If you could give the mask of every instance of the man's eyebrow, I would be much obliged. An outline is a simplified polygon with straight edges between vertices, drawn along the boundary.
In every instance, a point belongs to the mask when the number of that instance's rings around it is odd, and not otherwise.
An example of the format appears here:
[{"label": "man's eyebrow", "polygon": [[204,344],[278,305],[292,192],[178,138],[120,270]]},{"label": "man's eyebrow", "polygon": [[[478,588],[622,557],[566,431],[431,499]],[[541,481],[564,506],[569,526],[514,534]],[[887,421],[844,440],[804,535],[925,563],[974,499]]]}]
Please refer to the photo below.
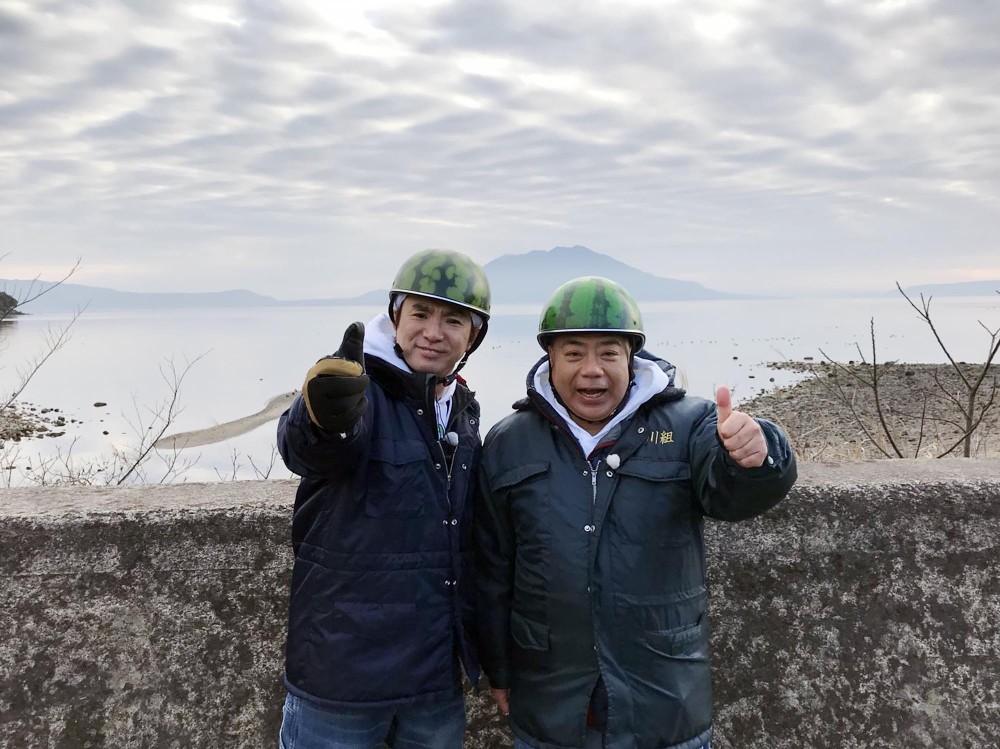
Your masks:
[{"label": "man's eyebrow", "polygon": [[[471,315],[468,311],[456,306],[448,305],[439,305],[443,311],[442,314],[448,317],[456,317],[465,320],[471,320]],[[427,313],[431,313],[439,306],[428,302],[414,301],[411,309],[415,311]]]},{"label": "man's eyebrow", "polygon": [[[612,335],[598,339],[598,346],[619,345],[617,346],[627,347],[627,344],[620,336]],[[561,346],[578,346],[585,345],[585,339],[578,337],[568,337],[561,341]]]}]

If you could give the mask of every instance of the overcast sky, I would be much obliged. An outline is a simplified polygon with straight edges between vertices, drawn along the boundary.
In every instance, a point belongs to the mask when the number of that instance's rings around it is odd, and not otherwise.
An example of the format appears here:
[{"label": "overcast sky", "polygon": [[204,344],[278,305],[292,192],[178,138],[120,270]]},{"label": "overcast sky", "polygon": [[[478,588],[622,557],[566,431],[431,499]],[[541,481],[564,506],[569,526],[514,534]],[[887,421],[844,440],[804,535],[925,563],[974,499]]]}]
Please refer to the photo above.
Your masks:
[{"label": "overcast sky", "polygon": [[0,0],[0,253],[0,277],[57,277],[81,256],[76,282],[128,290],[219,290],[239,287],[284,298],[349,295],[388,285],[399,263],[412,252],[435,245],[460,249],[484,263],[501,255],[579,243],[651,272],[727,290],[799,291],[820,288],[891,288],[893,284],[1000,278],[1000,1],[983,0],[319,0],[188,3],[178,0]]}]

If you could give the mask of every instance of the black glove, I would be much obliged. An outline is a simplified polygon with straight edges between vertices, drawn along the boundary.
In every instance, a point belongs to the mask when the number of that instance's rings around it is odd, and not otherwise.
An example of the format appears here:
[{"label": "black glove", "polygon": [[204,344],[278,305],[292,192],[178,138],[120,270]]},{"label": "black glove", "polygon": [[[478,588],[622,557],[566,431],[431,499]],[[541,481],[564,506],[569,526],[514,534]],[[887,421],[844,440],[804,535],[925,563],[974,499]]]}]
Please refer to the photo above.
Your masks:
[{"label": "black glove", "polygon": [[321,429],[336,432],[346,432],[361,418],[367,408],[366,390],[370,379],[364,372],[363,358],[364,326],[362,322],[354,322],[346,329],[341,346],[333,356],[321,359],[308,371],[302,390],[306,407],[312,422]]}]

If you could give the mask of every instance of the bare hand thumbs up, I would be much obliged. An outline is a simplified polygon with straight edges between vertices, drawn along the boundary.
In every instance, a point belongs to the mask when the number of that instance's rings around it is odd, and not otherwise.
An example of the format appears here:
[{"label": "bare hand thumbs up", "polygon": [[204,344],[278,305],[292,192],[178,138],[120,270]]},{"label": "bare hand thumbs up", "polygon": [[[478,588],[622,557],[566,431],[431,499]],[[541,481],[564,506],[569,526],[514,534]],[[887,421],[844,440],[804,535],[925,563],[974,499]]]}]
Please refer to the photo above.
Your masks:
[{"label": "bare hand thumbs up", "polygon": [[718,423],[720,435],[722,435],[721,425],[729,418],[732,413],[732,398],[730,389],[726,386],[720,386],[716,388],[716,400],[718,411]]},{"label": "bare hand thumbs up", "polygon": [[767,443],[759,423],[747,414],[741,411],[732,409],[732,397],[730,389],[726,386],[719,386],[716,390],[717,418],[717,431],[722,444],[732,459],[744,468],[752,468],[761,466],[767,458]]}]

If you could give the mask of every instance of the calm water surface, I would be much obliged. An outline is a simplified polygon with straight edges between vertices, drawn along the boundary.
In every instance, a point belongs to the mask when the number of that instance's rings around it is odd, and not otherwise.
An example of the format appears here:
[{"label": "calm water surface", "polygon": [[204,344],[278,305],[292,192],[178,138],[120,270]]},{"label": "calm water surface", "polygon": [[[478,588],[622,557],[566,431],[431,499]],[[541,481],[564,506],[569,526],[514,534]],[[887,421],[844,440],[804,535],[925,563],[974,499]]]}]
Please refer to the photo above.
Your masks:
[{"label": "calm water surface", "polygon": [[[205,428],[257,412],[272,396],[300,387],[305,372],[317,358],[338,348],[344,327],[354,320],[369,321],[382,307],[274,308],[270,309],[138,311],[84,313],[73,326],[71,341],[42,367],[23,394],[21,401],[56,409],[82,424],[71,424],[64,437],[27,440],[18,447],[18,462],[71,449],[77,462],[136,440],[132,424],[144,429],[172,392],[160,373],[172,363],[179,371],[196,358],[179,392],[182,409],[170,433]],[[870,358],[869,320],[874,317],[880,359],[938,363],[945,360],[927,327],[900,296],[881,299],[814,299],[643,303],[648,349],[678,364],[686,373],[691,394],[711,397],[717,383],[734,387],[737,400],[792,381],[792,374],[768,370],[767,362],[821,358],[820,348],[838,360],[858,359],[857,343]],[[485,429],[509,412],[510,403],[523,395],[526,372],[542,353],[534,339],[538,308],[529,306],[497,309],[487,338],[463,372],[482,404]],[[276,421],[228,442],[182,451],[183,459],[196,464],[182,475],[188,481],[257,477],[250,458],[261,470],[271,462]],[[983,361],[990,338],[976,321],[1000,328],[1000,297],[934,299],[932,313],[956,360]],[[69,316],[37,315],[0,326],[0,389],[9,393],[26,363],[44,350],[45,331],[66,325]],[[270,474],[272,478],[289,476],[279,460]]]}]

